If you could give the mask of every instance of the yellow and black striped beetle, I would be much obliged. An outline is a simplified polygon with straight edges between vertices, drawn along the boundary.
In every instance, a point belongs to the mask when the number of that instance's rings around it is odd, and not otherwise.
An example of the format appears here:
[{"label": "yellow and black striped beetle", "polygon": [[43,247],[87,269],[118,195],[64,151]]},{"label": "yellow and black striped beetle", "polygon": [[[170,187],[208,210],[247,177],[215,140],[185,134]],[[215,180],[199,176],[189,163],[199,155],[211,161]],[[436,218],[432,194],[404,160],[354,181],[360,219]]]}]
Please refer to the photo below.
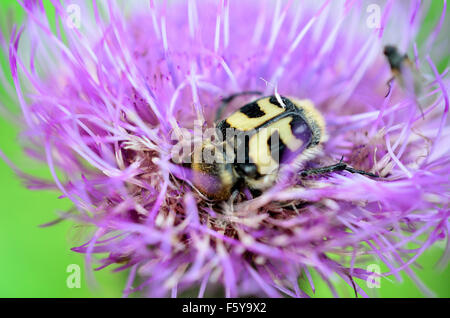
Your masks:
[{"label": "yellow and black striped beetle", "polygon": [[[193,184],[202,194],[212,200],[225,200],[229,198],[238,185],[243,183],[253,190],[264,190],[272,186],[276,181],[282,164],[292,164],[302,168],[303,163],[313,158],[320,150],[323,142],[327,141],[327,136],[324,118],[310,100],[271,95],[257,99],[245,105],[220,122],[216,126],[216,142],[205,141],[193,154],[191,166],[193,174]],[[300,174],[304,176],[311,174],[345,170],[365,174],[371,176],[375,175],[351,168],[341,161],[338,164],[317,169],[303,170]],[[208,162],[204,157],[205,151],[214,151],[215,162]]]}]

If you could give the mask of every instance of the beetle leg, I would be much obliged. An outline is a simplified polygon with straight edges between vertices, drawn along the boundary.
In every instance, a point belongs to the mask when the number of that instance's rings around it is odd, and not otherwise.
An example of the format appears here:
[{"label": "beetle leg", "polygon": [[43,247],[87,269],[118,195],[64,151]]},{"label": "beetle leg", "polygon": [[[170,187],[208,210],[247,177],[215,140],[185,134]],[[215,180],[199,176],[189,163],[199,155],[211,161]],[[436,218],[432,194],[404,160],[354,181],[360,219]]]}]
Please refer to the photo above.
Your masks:
[{"label": "beetle leg", "polygon": [[378,175],[368,172],[361,170],[355,169],[347,165],[346,163],[342,162],[342,157],[341,160],[336,164],[324,167],[309,169],[301,171],[300,174],[302,177],[306,177],[312,175],[319,174],[323,174],[340,171],[347,171],[352,173],[356,173],[376,178],[379,177]]},{"label": "beetle leg", "polygon": [[395,76],[392,76],[386,83],[388,87],[388,90],[385,96],[385,98],[390,94],[392,87],[392,83],[395,78]]}]

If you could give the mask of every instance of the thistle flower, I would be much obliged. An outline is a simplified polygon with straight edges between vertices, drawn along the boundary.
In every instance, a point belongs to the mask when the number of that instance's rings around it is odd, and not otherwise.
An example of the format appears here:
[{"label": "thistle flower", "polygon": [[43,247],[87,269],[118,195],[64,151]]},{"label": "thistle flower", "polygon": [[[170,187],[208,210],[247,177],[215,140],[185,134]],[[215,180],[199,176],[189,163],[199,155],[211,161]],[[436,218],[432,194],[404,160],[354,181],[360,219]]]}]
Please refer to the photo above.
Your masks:
[{"label": "thistle flower", "polygon": [[[450,152],[448,117],[448,69],[439,74],[435,64],[448,52],[448,47],[436,42],[444,21],[446,2],[438,23],[425,43],[418,48],[416,37],[427,8],[421,1],[368,3],[356,1],[177,1],[169,2],[149,1],[75,3],[80,15],[78,28],[70,10],[58,1],[52,1],[56,14],[56,28],[49,25],[42,2],[20,1],[27,14],[24,26],[13,30],[9,44],[10,67],[23,117],[24,146],[28,155],[47,164],[53,177],[51,182],[27,175],[14,167],[32,189],[56,189],[75,206],[60,218],[94,226],[95,230],[85,243],[72,249],[85,255],[88,268],[100,269],[112,265],[118,270],[130,269],[124,295],[139,291],[150,297],[177,296],[189,291],[199,295],[294,297],[308,297],[299,280],[303,279],[314,289],[311,271],[317,272],[335,293],[333,276],[340,277],[361,295],[366,296],[364,281],[372,274],[365,267],[371,263],[385,263],[390,270],[380,275],[399,278],[402,271],[411,276],[426,292],[411,268],[419,256],[438,240],[448,240]],[[378,174],[380,179],[341,171],[302,179],[296,170],[257,197],[246,188],[228,201],[213,203],[199,193],[187,177],[189,169],[172,161],[172,150],[177,142],[190,142],[196,121],[203,128],[212,127],[222,98],[244,91],[260,91],[310,99],[325,116],[329,137],[320,154],[304,165],[316,168],[338,162],[341,158],[352,167]],[[423,76],[423,91],[412,98],[396,79],[387,84],[392,75],[382,50],[385,44],[397,44],[400,51],[410,52],[410,58]],[[244,95],[229,106],[236,109],[248,101]],[[440,264],[446,265],[450,251],[448,244]],[[374,21],[369,20],[369,5],[374,9]],[[380,10],[379,26],[376,20],[376,9]]]}]

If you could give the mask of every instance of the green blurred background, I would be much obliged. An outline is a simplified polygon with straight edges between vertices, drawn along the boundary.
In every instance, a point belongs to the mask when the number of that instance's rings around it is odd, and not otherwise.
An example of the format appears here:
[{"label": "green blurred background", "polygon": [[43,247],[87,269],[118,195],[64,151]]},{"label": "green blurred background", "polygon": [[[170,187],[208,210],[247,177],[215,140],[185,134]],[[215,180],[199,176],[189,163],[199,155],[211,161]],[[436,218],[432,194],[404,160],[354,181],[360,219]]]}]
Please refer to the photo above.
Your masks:
[{"label": "green blurred background", "polygon": [[[67,210],[71,203],[66,199],[58,199],[59,193],[48,191],[32,191],[25,188],[19,179],[4,161],[0,160],[0,228],[0,297],[120,297],[126,278],[126,273],[113,273],[108,268],[94,274],[98,283],[94,288],[88,286],[85,279],[84,262],[83,256],[70,250],[81,230],[68,220],[50,227],[42,228],[38,225],[54,220],[57,212]],[[443,271],[435,268],[436,262],[442,254],[445,242],[441,242],[420,257],[418,262],[423,269],[414,269],[418,277],[439,297],[450,297],[450,267]],[[41,176],[49,176],[47,169],[38,165],[24,155],[17,141],[18,127],[0,111],[0,149],[19,167],[26,167],[26,171]],[[375,290],[380,297],[424,297],[412,279],[403,274],[403,282],[390,281],[386,279],[381,280],[381,288]],[[9,38],[11,22],[19,24],[24,16],[24,11],[14,0],[0,1],[0,26]],[[443,6],[442,1],[433,1],[419,36],[419,46],[439,17]],[[66,282],[69,275],[66,270],[70,264],[78,264],[81,268],[81,288],[68,288]],[[16,101],[8,96],[8,89],[3,85],[0,89],[0,102],[14,113],[19,114]],[[328,288],[315,274],[316,297],[328,297],[333,296]],[[0,57],[0,64],[7,76],[7,80],[12,84],[11,76],[8,67],[8,59],[2,51]],[[353,290],[342,284],[338,284],[338,290],[342,296],[354,297]],[[48,15],[53,22],[54,12],[48,1],[43,1],[47,5]],[[448,57],[437,65],[441,71],[448,65]],[[387,269],[381,265],[382,270]]]}]

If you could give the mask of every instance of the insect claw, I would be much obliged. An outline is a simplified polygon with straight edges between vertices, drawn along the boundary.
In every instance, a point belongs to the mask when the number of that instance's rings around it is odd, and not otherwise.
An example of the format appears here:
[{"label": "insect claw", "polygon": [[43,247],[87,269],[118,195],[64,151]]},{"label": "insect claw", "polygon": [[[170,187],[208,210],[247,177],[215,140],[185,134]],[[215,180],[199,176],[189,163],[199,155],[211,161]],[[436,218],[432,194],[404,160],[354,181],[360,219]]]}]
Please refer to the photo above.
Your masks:
[{"label": "insect claw", "polygon": [[388,85],[388,91],[385,96],[385,98],[388,97],[389,93],[390,94],[392,87],[392,83],[395,78],[395,76],[392,76],[387,82],[386,84]]}]

